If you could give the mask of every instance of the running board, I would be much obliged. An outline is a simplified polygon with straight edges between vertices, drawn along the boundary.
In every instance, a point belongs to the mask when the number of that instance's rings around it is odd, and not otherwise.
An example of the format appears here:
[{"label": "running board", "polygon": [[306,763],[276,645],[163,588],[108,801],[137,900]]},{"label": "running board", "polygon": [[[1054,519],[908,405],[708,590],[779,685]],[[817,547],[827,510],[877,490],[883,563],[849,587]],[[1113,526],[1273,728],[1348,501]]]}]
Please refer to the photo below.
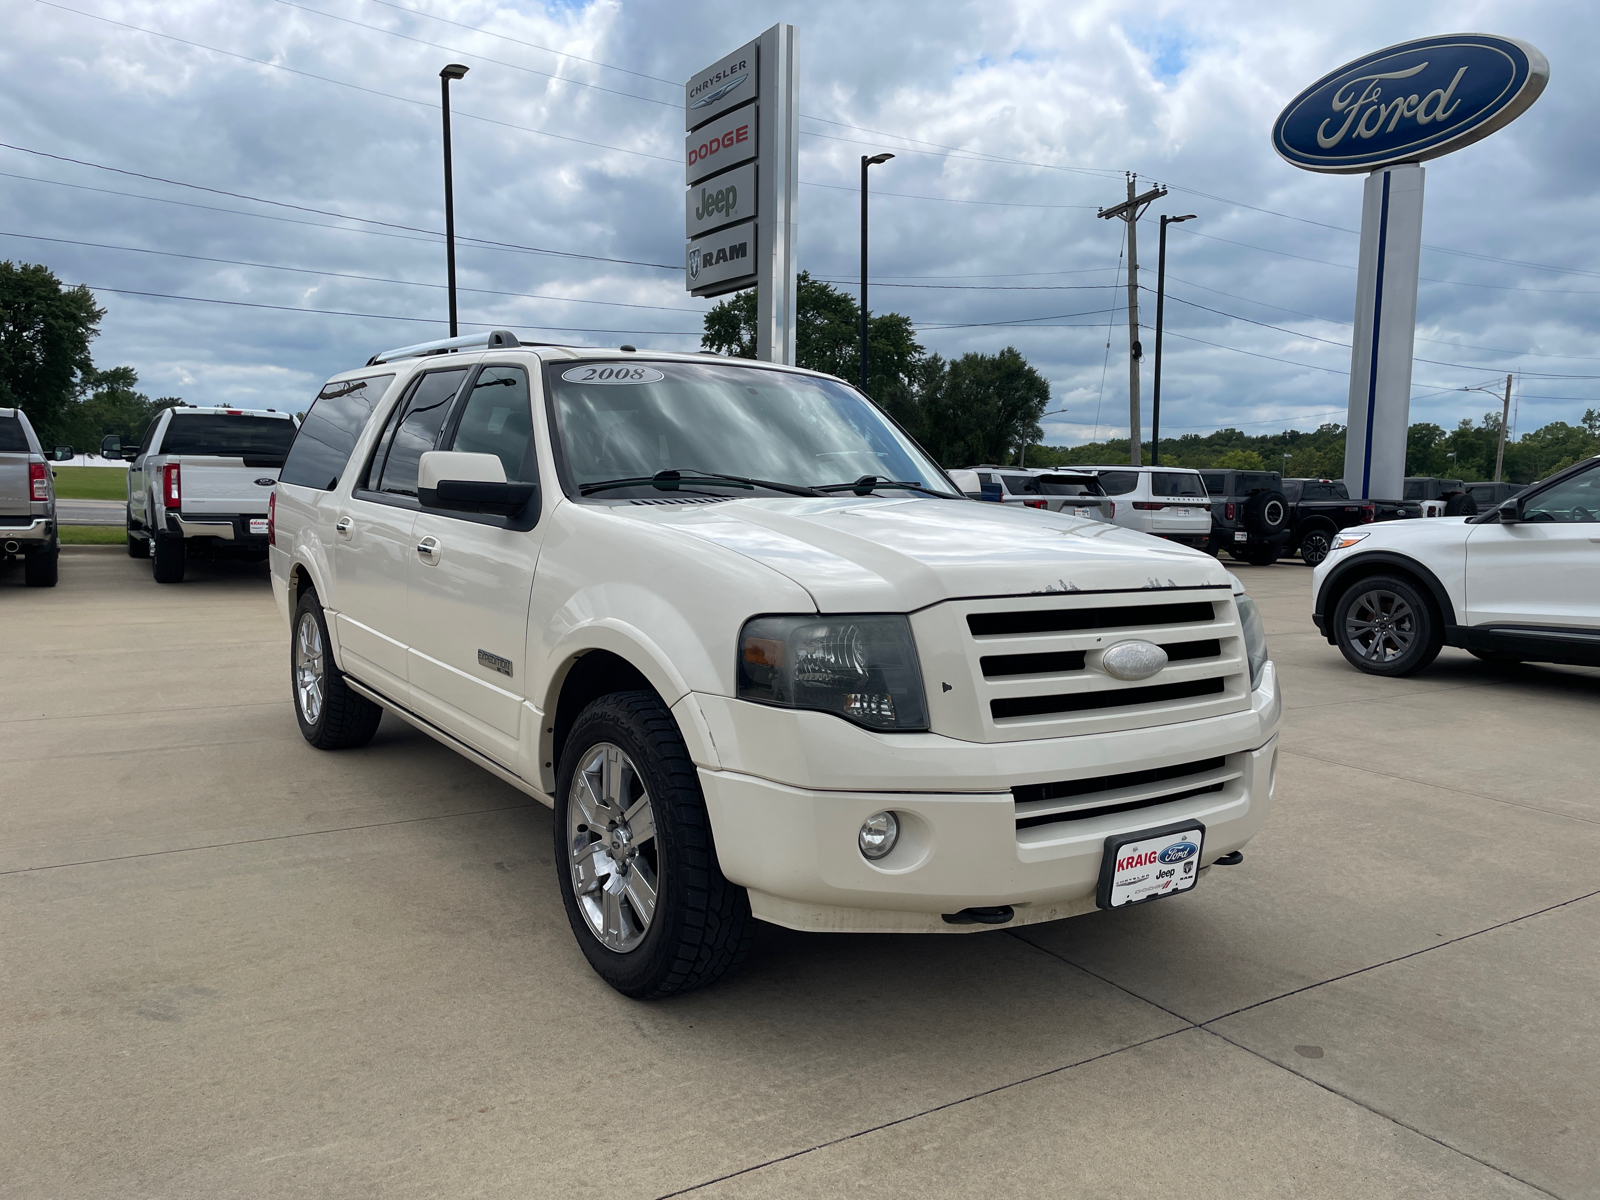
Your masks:
[{"label": "running board", "polygon": [[520,776],[416,713],[346,673],[342,679],[350,688],[471,761],[493,775],[549,807],[553,809],[553,799],[530,784]]}]

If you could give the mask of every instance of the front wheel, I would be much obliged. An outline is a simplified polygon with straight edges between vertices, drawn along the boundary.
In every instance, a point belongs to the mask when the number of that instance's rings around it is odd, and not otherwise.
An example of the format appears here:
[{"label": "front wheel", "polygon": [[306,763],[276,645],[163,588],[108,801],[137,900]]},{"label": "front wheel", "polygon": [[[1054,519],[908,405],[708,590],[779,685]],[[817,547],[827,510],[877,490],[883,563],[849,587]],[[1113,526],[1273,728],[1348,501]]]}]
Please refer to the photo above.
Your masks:
[{"label": "front wheel", "polygon": [[612,988],[634,999],[657,999],[712,983],[737,966],[746,955],[755,930],[746,892],[720,873],[699,778],[670,712],[652,692],[635,691],[604,696],[590,704],[576,719],[560,756],[553,827],[559,883],[571,927],[589,964]]},{"label": "front wheel", "polygon": [[302,594],[295,609],[291,647],[291,684],[298,724],[305,739],[318,749],[331,750],[354,748],[367,744],[374,736],[382,717],[382,707],[351,690],[332,661],[324,614],[315,592],[309,589]]},{"label": "front wheel", "polygon": [[1436,658],[1442,645],[1442,632],[1429,604],[1414,583],[1398,577],[1374,576],[1358,581],[1340,598],[1333,617],[1336,642],[1347,661],[1366,673],[1388,676],[1404,676],[1422,670]]}]

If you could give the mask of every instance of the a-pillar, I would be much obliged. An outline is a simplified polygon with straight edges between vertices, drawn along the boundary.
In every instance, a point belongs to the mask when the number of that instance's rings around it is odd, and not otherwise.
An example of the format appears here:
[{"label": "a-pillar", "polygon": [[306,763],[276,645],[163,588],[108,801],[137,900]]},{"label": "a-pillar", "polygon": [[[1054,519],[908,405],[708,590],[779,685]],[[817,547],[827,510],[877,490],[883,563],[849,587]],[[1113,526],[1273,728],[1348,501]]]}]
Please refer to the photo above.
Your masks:
[{"label": "a-pillar", "polygon": [[1349,397],[1345,481],[1351,497],[1403,499],[1423,211],[1424,171],[1420,165],[1408,164],[1374,170],[1365,183]]}]

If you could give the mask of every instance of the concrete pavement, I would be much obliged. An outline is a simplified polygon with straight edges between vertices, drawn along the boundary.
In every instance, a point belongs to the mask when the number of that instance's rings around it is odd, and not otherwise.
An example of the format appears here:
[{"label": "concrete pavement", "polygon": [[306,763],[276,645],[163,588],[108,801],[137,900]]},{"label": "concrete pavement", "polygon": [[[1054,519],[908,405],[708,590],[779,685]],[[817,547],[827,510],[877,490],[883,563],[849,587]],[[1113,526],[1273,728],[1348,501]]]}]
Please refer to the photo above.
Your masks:
[{"label": "concrete pavement", "polygon": [[1600,1197],[1600,954],[1599,670],[1488,667],[1455,650],[1411,681],[1360,676],[1309,627],[1309,571],[1295,563],[1239,571],[1262,606],[1289,703],[1275,813],[1238,868],[1216,870],[1185,900],[1021,930],[942,938],[801,935],[765,926],[743,973],[716,988],[650,1006],[621,999],[590,973],[567,928],[553,874],[549,813],[391,718],[362,751],[318,754],[300,739],[288,698],[286,639],[259,566],[192,561],[185,584],[163,588],[119,549],[65,548],[58,589],[24,590],[18,569],[0,573],[6,685],[0,697],[0,1022],[7,1057],[0,1096],[0,1194],[22,1197],[666,1196],[1477,1197]]}]

